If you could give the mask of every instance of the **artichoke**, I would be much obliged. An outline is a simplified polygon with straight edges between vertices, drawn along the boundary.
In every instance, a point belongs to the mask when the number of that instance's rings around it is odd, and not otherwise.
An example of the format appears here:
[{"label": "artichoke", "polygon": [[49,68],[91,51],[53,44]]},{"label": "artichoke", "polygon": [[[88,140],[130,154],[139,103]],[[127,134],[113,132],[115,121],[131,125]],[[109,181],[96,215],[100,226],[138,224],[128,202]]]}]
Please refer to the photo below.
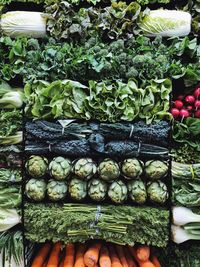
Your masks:
[{"label": "artichoke", "polygon": [[137,178],[142,175],[143,169],[143,162],[140,161],[135,158],[128,158],[130,159],[125,159],[122,163],[121,169],[124,176],[124,177],[128,179]]},{"label": "artichoke", "polygon": [[26,168],[27,172],[31,177],[35,178],[39,178],[45,175],[45,174],[47,170],[48,165],[48,161],[45,157],[39,156],[34,156],[34,155],[30,157],[26,163]]},{"label": "artichoke", "polygon": [[46,184],[44,180],[42,179],[30,179],[26,184],[25,188],[25,192],[28,198],[35,201],[40,201],[44,200],[46,193]]},{"label": "artichoke", "polygon": [[81,179],[87,179],[87,180],[91,178],[96,173],[97,169],[96,165],[91,158],[82,158],[76,161],[75,162],[73,169],[74,174]]},{"label": "artichoke", "polygon": [[72,179],[69,184],[69,193],[71,198],[75,200],[80,201],[84,199],[87,195],[87,182],[84,180],[79,179],[75,177],[73,178]]},{"label": "artichoke", "polygon": [[112,202],[119,204],[124,202],[127,198],[127,188],[125,184],[120,180],[116,181],[114,181],[110,186],[108,191],[108,195]]},{"label": "artichoke", "polygon": [[169,196],[167,189],[167,187],[164,183],[160,181],[155,181],[157,182],[149,182],[147,185],[147,194],[149,198],[152,203],[163,204],[166,202]]},{"label": "artichoke", "polygon": [[145,163],[144,169],[145,175],[148,179],[153,180],[157,180],[162,178],[167,175],[168,171],[168,165],[164,162],[157,160],[150,160]]},{"label": "artichoke", "polygon": [[97,201],[103,201],[105,199],[107,192],[107,186],[106,182],[102,181],[98,179],[95,178],[90,181],[89,180],[88,189],[88,194],[92,200]]},{"label": "artichoke", "polygon": [[56,157],[50,162],[49,167],[49,171],[51,176],[57,180],[59,180],[61,181],[66,179],[69,175],[71,171],[72,165],[70,160],[62,157]]},{"label": "artichoke", "polygon": [[106,181],[112,181],[116,179],[120,176],[120,172],[119,165],[113,160],[109,158],[105,158],[99,165],[98,168],[98,173],[100,178]]},{"label": "artichoke", "polygon": [[128,184],[128,188],[129,196],[131,200],[138,204],[143,204],[145,203],[147,199],[147,195],[145,183],[140,179],[132,181],[131,180]]},{"label": "artichoke", "polygon": [[57,181],[53,180],[49,180],[48,184],[47,185],[47,192],[48,198],[52,201],[56,201],[63,200],[67,195],[67,186],[65,182]]}]

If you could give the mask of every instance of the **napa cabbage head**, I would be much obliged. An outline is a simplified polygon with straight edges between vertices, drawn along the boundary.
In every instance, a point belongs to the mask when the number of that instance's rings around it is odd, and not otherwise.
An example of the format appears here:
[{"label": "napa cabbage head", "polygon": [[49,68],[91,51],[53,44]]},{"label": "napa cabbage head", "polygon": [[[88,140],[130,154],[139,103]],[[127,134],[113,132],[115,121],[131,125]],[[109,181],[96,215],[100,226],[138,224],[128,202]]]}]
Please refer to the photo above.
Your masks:
[{"label": "napa cabbage head", "polygon": [[189,34],[191,30],[192,17],[191,16],[188,12],[172,10],[164,10],[160,9],[158,10],[154,10],[146,12],[145,13],[139,24],[140,29],[141,29],[146,36],[152,37],[157,36],[170,37],[179,36],[177,37],[184,36],[185,36]]},{"label": "napa cabbage head", "polygon": [[21,11],[13,11],[5,13],[1,17],[0,24],[1,30],[3,34],[12,37],[29,37],[38,38],[45,37],[46,35],[46,26],[47,16],[45,16],[45,14],[39,12]]}]

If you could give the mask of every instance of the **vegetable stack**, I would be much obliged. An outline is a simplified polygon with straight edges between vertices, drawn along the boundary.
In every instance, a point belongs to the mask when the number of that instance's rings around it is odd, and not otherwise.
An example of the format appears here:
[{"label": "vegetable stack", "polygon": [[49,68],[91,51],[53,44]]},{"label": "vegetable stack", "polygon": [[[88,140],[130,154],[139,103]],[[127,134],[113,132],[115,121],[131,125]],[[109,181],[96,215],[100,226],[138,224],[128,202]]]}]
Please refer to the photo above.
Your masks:
[{"label": "vegetable stack", "polygon": [[21,147],[19,146],[22,141],[22,107],[24,99],[23,90],[18,88],[12,87],[5,81],[0,81],[0,120],[1,124],[0,135],[0,157],[2,158],[0,166],[0,256],[1,254],[0,262],[1,266],[14,266],[23,264],[23,239],[22,230],[20,226],[21,222],[22,189],[22,176],[20,167],[19,154]]},{"label": "vegetable stack", "polygon": [[[174,224],[172,228],[173,239],[177,244],[190,239],[199,239],[199,215],[195,208],[199,209],[200,165],[200,118],[199,89],[200,84],[199,1],[149,0],[122,1],[94,0],[0,0],[0,120],[1,124],[0,135],[0,208],[8,219],[13,216],[13,223],[5,221],[1,228],[6,231],[1,236],[0,248],[3,253],[3,267],[8,255],[9,265],[14,266],[13,259],[18,267],[23,267],[22,258],[22,235],[18,224],[23,218],[26,242],[37,243],[47,242],[40,250],[31,264],[26,257],[25,267],[35,266],[46,267],[82,267],[86,266],[115,267],[158,267],[166,264],[160,263],[148,245],[166,248],[169,240],[170,207],[171,199],[174,206],[173,213]],[[173,148],[170,153],[170,119],[173,123]],[[22,186],[20,166],[22,158],[22,149],[25,160],[23,167],[24,178]],[[169,169],[172,164],[172,193]],[[169,104],[173,90],[172,105]],[[40,248],[40,244],[35,244],[35,249]],[[22,193],[24,202],[21,210]],[[24,114],[24,127],[21,126]],[[170,156],[174,159],[171,165]]]}]

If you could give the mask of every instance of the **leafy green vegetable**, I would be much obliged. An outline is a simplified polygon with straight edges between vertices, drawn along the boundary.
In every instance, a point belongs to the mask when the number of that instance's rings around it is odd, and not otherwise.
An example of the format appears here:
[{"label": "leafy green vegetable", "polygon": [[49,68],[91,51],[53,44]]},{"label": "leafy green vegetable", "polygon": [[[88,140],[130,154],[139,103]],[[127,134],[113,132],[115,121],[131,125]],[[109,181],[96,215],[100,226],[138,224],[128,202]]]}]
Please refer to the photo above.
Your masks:
[{"label": "leafy green vegetable", "polygon": [[200,155],[199,151],[195,148],[192,147],[186,143],[182,143],[180,146],[176,146],[172,148],[171,153],[172,157],[174,161],[182,163],[191,164],[200,163]]},{"label": "leafy green vegetable", "polygon": [[0,185],[0,208],[10,209],[15,208],[20,206],[22,202],[22,195],[21,186],[15,185]]},{"label": "leafy green vegetable", "polygon": [[198,151],[200,151],[200,141],[199,143],[200,137],[200,121],[198,118],[194,118],[191,117],[187,118],[182,122],[174,121],[173,132],[173,138],[175,142],[180,143],[186,143],[194,148]]},{"label": "leafy green vegetable", "polygon": [[[143,244],[149,244],[164,248],[167,244],[169,235],[168,230],[169,216],[169,212],[164,209],[149,208],[145,207],[115,206],[95,206],[76,204],[67,204],[63,206],[58,205],[30,204],[25,204],[25,222],[26,238],[31,241],[42,242],[46,241],[46,240],[70,242],[83,242],[92,238],[97,239],[101,239],[120,244],[128,244],[132,245],[136,242]],[[96,221],[97,213],[100,215],[98,221]]]},{"label": "leafy green vegetable", "polygon": [[120,120],[131,121],[135,119],[144,119],[148,124],[154,121],[158,121],[170,116],[168,112],[169,108],[169,97],[172,87],[171,81],[168,79],[159,80],[149,81],[149,85],[143,89],[138,87],[137,83],[131,80],[126,84],[120,81],[116,81],[115,83],[108,82],[101,82],[89,81],[89,87],[74,81],[66,80],[50,83],[43,81],[38,81],[32,84],[26,84],[25,89],[25,94],[27,101],[26,112],[29,117],[48,118],[76,118],[89,120],[90,119],[97,119],[101,121],[108,121],[113,122]]},{"label": "leafy green vegetable", "polygon": [[14,135],[16,132],[21,130],[22,124],[22,111],[18,110],[6,111],[8,110],[0,110],[0,125],[1,123],[0,132],[0,138],[3,137],[7,137],[11,135]]},{"label": "leafy green vegetable", "polygon": [[12,183],[21,182],[22,178],[21,171],[17,169],[4,168],[0,168],[0,184],[8,184]]},{"label": "leafy green vegetable", "polygon": [[0,234],[0,253],[2,253],[1,262],[1,266],[4,267],[11,267],[17,265],[15,266],[19,267],[23,266],[23,236],[22,231],[17,230],[19,231],[11,230],[13,231],[9,231],[1,233]]}]

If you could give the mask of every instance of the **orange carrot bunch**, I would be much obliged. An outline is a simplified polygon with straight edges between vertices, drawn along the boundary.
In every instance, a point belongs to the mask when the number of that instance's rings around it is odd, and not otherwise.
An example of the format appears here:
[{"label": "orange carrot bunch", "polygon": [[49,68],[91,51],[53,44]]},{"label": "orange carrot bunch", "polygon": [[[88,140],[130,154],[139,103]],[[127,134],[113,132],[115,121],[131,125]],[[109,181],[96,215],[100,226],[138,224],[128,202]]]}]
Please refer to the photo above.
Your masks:
[{"label": "orange carrot bunch", "polygon": [[129,246],[114,245],[114,244],[97,241],[89,244],[68,244],[64,245],[59,242],[53,245],[49,243],[44,244],[41,248],[36,256],[33,261],[31,267],[162,267],[158,259],[151,251],[149,246],[143,245],[133,247]]}]

